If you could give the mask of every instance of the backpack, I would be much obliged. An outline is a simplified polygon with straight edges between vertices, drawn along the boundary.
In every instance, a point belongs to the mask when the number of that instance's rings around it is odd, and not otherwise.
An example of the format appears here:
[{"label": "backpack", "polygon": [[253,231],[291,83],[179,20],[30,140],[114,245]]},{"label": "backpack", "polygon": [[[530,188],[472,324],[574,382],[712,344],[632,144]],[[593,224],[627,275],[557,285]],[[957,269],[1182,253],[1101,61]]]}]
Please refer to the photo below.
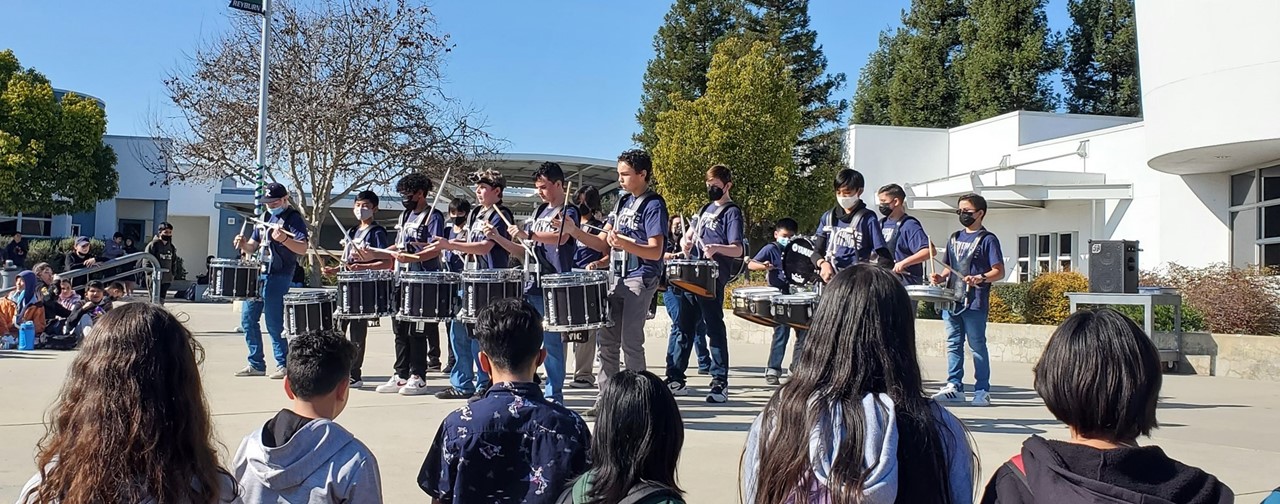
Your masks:
[{"label": "backpack", "polygon": [[1019,480],[1029,493],[1034,494],[1029,484],[1026,473],[1025,466],[1023,462],[1023,458],[1021,454],[1017,454],[1009,459],[1004,465],[1011,469],[1011,471]]},{"label": "backpack", "polygon": [[[646,482],[641,483],[633,486],[624,499],[618,502],[618,504],[639,504],[660,498],[675,499],[682,499],[681,495],[671,488],[658,484]],[[573,492],[578,479],[574,479],[568,486],[556,502],[556,504],[574,504]]]}]

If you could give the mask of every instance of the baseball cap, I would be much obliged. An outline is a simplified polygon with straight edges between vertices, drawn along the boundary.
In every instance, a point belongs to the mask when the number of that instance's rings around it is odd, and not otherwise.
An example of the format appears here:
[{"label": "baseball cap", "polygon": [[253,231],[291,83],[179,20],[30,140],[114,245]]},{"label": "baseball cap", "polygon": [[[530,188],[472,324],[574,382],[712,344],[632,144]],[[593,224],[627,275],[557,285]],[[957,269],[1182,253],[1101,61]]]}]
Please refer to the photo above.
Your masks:
[{"label": "baseball cap", "polygon": [[263,199],[264,202],[274,202],[288,196],[288,192],[284,185],[276,182],[266,184]]},{"label": "baseball cap", "polygon": [[75,245],[78,246],[82,244],[85,244],[90,243],[90,238],[86,236],[79,236],[81,237],[77,237],[75,241]]}]

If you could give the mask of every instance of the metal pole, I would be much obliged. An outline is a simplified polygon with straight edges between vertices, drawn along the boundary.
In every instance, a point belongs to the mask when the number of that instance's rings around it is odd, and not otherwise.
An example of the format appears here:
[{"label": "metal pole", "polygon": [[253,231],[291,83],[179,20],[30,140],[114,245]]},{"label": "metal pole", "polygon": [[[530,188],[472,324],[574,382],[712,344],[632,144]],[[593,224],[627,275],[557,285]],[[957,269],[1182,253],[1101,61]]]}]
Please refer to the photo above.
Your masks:
[{"label": "metal pole", "polygon": [[271,0],[263,0],[261,47],[260,78],[259,82],[260,88],[258,114],[257,149],[257,189],[255,193],[255,215],[261,215],[266,211],[263,207],[262,200],[266,175],[266,146],[269,76],[269,49],[271,41]]}]

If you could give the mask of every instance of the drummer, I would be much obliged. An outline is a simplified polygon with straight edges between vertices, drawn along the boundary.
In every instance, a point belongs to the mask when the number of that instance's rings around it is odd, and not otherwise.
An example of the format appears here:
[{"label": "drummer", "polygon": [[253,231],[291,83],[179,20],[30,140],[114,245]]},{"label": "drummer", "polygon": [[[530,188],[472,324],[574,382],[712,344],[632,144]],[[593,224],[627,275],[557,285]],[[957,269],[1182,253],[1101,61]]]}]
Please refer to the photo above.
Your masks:
[{"label": "drummer", "polygon": [[[601,368],[597,378],[597,386],[603,390],[612,376],[620,371],[621,357],[625,354],[626,370],[644,371],[646,367],[644,348],[644,326],[647,320],[649,306],[655,295],[661,270],[668,215],[666,201],[650,187],[653,171],[651,156],[646,151],[634,148],[618,155],[617,171],[619,185],[624,192],[602,230],[587,231],[571,220],[552,222],[553,226],[562,223],[569,234],[578,241],[609,256],[602,260],[612,262],[610,268],[618,274],[617,283],[610,289],[610,310],[615,323],[597,333]],[[584,417],[594,417],[597,410],[594,406],[583,413]]]},{"label": "drummer", "polygon": [[[573,269],[577,242],[561,227],[557,229],[550,226],[553,220],[568,219],[577,222],[580,217],[577,205],[568,204],[565,176],[559,164],[552,162],[543,162],[532,174],[537,194],[543,202],[534,213],[534,219],[523,227],[514,224],[508,227],[508,235],[521,242],[532,242],[530,249],[536,257],[536,275],[531,275],[526,279],[525,298],[546,319],[545,303],[539,283],[543,275],[567,273]],[[543,332],[543,348],[547,351],[543,365],[547,374],[544,396],[552,401],[563,404],[563,388],[566,370],[565,347],[561,333]],[[490,237],[510,253],[519,255],[527,253],[522,245],[493,232]]]},{"label": "drummer", "polygon": [[[575,362],[575,369],[572,381],[568,385],[572,388],[587,389],[595,387],[594,364],[596,353],[596,335],[597,329],[576,334],[572,333],[568,336],[576,336],[573,347]],[[597,229],[603,228],[600,193],[596,187],[587,185],[579,188],[575,191],[574,200],[579,210],[579,224]],[[575,268],[592,269],[594,263],[604,258],[604,254],[579,242],[574,255]]]},{"label": "drummer", "polygon": [[[362,260],[357,257],[356,251],[367,247],[388,248],[389,241],[385,228],[374,221],[374,217],[379,207],[379,197],[372,191],[366,190],[358,193],[353,208],[353,213],[358,222],[358,226],[348,230],[343,244],[342,265],[348,271],[390,270],[394,265],[394,260],[378,257]],[[358,389],[363,387],[361,368],[364,360],[369,321],[364,319],[351,319],[341,318],[341,328],[355,346],[356,350],[350,373],[350,388]],[[338,272],[339,267],[324,267],[323,272],[327,275],[332,275]]]},{"label": "drummer", "polygon": [[[453,359],[450,371],[450,387],[436,393],[436,398],[447,399],[469,399],[476,395],[477,390],[484,390],[491,384],[489,377],[479,365],[478,360],[479,345],[478,340],[472,338],[466,324],[460,320],[454,319],[449,322],[449,336]],[[465,240],[468,217],[473,207],[467,199],[455,198],[450,202],[449,211],[450,224],[448,228],[448,240]],[[450,271],[461,272],[464,267],[463,254],[448,250],[445,254],[447,264]],[[459,296],[464,295],[460,289]]]},{"label": "drummer", "polygon": [[[440,269],[439,251],[427,244],[444,237],[444,219],[442,213],[430,207],[433,184],[426,174],[415,172],[402,177],[395,186],[404,208],[398,220],[398,232],[396,242],[389,250],[397,253],[393,256],[365,248],[356,250],[357,257],[363,260],[375,258],[379,254],[397,261],[397,267],[413,271],[434,271]],[[378,393],[396,393],[407,396],[428,394],[425,379],[428,369],[440,369],[440,354],[438,324],[393,320],[392,325],[395,342],[394,374],[386,382],[375,389]]]},{"label": "drummer", "polygon": [[885,246],[893,253],[894,259],[893,271],[905,285],[921,285],[924,279],[924,263],[930,260],[930,246],[928,238],[919,220],[907,214],[905,204],[906,194],[902,187],[897,184],[889,184],[880,188],[877,193],[878,203],[878,210],[884,218],[881,223]]},{"label": "drummer", "polygon": [[880,224],[873,212],[867,209],[866,205],[860,198],[864,190],[865,182],[863,175],[858,171],[846,168],[839,171],[833,183],[837,204],[821,216],[818,224],[816,249],[822,256],[815,261],[815,266],[820,267],[820,276],[824,282],[829,282],[836,273],[859,262],[876,262],[888,268],[892,263],[892,254],[885,245]]},{"label": "drummer", "polygon": [[682,291],[677,298],[679,309],[677,343],[668,347],[675,351],[669,354],[666,381],[669,389],[675,396],[687,395],[686,373],[698,322],[705,322],[711,362],[711,382],[706,398],[708,403],[726,403],[728,394],[729,353],[723,307],[726,284],[734,274],[734,259],[743,256],[744,221],[742,211],[731,199],[732,175],[729,167],[717,164],[706,170],[707,203],[702,209],[689,233],[682,237],[682,247],[687,257],[715,260],[719,269],[711,299]]},{"label": "drummer", "polygon": [[[777,221],[774,232],[774,241],[763,246],[747,266],[751,271],[767,271],[767,281],[769,286],[776,288],[783,294],[790,294],[790,284],[785,276],[783,258],[787,246],[799,229],[796,221],[788,217]],[[765,373],[766,382],[770,385],[779,385],[782,372],[781,368],[790,334],[790,326],[786,324],[779,324],[775,328],[767,367]],[[797,328],[792,353],[792,365],[789,370],[794,372],[794,364],[802,348],[807,331]]]}]

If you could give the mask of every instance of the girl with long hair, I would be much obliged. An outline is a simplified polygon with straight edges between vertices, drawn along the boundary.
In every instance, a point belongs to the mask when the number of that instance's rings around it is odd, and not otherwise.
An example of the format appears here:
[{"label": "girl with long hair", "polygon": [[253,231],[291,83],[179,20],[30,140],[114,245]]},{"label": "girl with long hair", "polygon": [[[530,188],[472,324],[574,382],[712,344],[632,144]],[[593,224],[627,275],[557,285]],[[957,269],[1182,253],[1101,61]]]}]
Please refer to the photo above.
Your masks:
[{"label": "girl with long hair", "polygon": [[624,370],[615,375],[602,390],[590,452],[593,467],[560,496],[559,504],[608,504],[621,502],[625,499],[646,504],[684,504],[676,479],[676,470],[684,439],[684,427],[678,406],[662,379],[649,372]]},{"label": "girl with long hair", "polygon": [[130,303],[108,312],[95,324],[95,331],[85,339],[51,413],[48,432],[40,442],[36,460],[39,471],[23,488],[19,504],[78,504],[107,503],[207,504],[239,501],[231,474],[219,465],[208,408],[202,388],[199,367],[204,350],[181,323],[162,307],[147,303]]},{"label": "girl with long hair", "polygon": [[901,284],[887,269],[862,263],[840,272],[825,289],[791,380],[779,388],[752,425],[743,457],[743,501],[754,504],[805,503],[972,503],[976,460],[961,421],[925,394],[916,352],[913,304]]}]

